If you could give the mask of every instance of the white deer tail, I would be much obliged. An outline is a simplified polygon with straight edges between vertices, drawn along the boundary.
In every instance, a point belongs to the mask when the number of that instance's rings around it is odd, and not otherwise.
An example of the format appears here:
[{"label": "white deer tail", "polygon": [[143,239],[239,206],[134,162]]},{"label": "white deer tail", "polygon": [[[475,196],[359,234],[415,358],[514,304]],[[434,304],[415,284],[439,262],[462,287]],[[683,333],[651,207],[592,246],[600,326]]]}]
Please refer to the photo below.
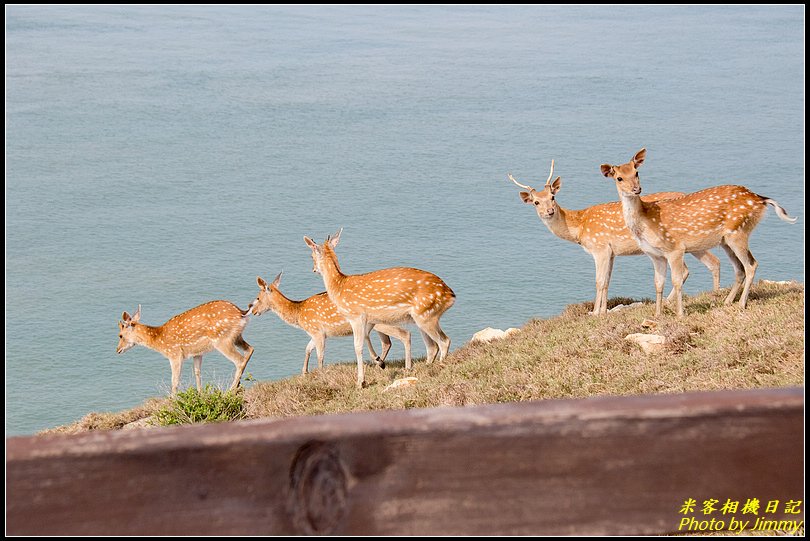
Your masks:
[{"label": "white deer tail", "polygon": [[784,221],[791,223],[795,223],[798,219],[795,217],[790,217],[785,209],[778,204],[774,199],[765,198],[764,203],[771,205],[774,209],[778,217]]},{"label": "white deer tail", "polygon": [[247,318],[251,313],[252,308],[254,307],[255,301],[255,300],[248,305],[245,311],[242,311],[242,316],[243,318]]}]

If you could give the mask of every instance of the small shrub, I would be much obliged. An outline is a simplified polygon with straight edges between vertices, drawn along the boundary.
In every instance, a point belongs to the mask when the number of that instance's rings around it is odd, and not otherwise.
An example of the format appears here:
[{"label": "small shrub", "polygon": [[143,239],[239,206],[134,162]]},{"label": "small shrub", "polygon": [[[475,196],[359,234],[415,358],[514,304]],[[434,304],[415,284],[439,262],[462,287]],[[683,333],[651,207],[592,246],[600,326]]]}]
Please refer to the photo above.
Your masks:
[{"label": "small shrub", "polygon": [[242,394],[223,391],[207,384],[202,391],[197,391],[194,387],[180,393],[165,406],[159,409],[154,415],[158,425],[163,426],[198,423],[231,421],[245,418]]}]

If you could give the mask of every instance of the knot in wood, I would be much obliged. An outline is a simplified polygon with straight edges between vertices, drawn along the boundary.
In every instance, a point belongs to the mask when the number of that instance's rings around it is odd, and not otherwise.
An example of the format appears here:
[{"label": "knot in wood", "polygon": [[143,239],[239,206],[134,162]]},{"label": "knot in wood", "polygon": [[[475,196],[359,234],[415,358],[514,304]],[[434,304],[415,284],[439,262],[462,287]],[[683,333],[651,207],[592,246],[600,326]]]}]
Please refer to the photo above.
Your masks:
[{"label": "knot in wood", "polygon": [[348,493],[347,478],[337,450],[334,445],[318,441],[305,444],[296,454],[291,466],[290,475],[290,505],[293,522],[297,529],[306,534],[327,534],[334,533],[342,522],[346,514]]}]

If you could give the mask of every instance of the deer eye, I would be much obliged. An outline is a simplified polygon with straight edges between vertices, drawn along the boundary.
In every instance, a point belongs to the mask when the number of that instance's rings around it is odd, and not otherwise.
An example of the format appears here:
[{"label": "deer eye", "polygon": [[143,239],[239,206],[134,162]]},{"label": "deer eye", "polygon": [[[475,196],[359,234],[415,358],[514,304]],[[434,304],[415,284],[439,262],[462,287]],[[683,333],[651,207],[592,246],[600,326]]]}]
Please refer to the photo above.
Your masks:
[{"label": "deer eye", "polygon": [[539,201],[535,201],[534,203],[537,207],[539,205]]},{"label": "deer eye", "polygon": [[554,201],[555,200],[554,196],[551,196],[551,201]]},{"label": "deer eye", "polygon": [[119,334],[119,337],[120,339],[123,338],[122,334]]},{"label": "deer eye", "polygon": [[623,179],[622,177],[618,177],[617,180],[618,181],[620,182],[624,180]]}]

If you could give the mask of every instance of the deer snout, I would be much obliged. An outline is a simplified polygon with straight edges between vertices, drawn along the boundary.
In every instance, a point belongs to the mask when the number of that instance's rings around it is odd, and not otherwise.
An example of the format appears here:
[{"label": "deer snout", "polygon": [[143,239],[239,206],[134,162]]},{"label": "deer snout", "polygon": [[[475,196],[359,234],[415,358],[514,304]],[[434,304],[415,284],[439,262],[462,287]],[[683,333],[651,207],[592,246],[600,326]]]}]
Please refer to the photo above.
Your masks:
[{"label": "deer snout", "polygon": [[641,186],[635,186],[633,189],[633,193],[636,195],[640,195],[642,191],[642,190]]},{"label": "deer snout", "polygon": [[555,213],[555,209],[553,208],[548,208],[545,213],[548,218],[553,217]]}]

